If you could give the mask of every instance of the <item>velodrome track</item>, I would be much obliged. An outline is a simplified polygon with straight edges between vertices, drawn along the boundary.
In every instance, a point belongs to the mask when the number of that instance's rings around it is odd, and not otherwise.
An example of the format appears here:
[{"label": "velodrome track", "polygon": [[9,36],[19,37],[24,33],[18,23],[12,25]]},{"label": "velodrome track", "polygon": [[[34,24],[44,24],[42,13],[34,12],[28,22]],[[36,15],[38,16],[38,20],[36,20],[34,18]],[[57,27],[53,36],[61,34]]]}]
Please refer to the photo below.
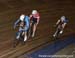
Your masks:
[{"label": "velodrome track", "polygon": [[74,58],[75,56],[75,37],[72,35],[68,36],[70,37],[65,37],[65,39],[63,40],[56,40],[55,42],[51,43],[48,44],[48,43],[44,46],[43,47],[38,49],[38,50],[33,51],[30,53],[25,53],[17,57],[22,58],[26,58],[24,57],[33,58],[65,58],[69,57],[70,58]]},{"label": "velodrome track", "polygon": [[[75,3],[74,3],[75,1],[73,0],[65,0],[67,1],[63,0],[64,1],[56,0],[49,0],[48,2],[44,0],[41,0],[41,3],[40,1],[36,1],[32,0],[35,2],[32,3],[31,1],[27,2],[29,1],[24,1],[24,2],[20,0],[21,1],[15,0],[17,1],[13,0],[6,0],[8,1],[3,2],[5,1],[0,1],[1,5],[0,6],[1,10],[0,8],[0,58],[8,58],[12,57],[10,58],[15,58],[15,57],[20,55],[26,52],[29,52],[30,50],[34,51],[34,49],[38,49],[36,48],[41,47],[46,44],[49,43],[54,42],[50,40],[52,39],[51,37],[54,31],[54,27],[53,26],[58,19],[59,19],[61,15],[64,15],[69,18],[69,22],[67,26],[65,31],[63,32],[65,32],[62,36],[62,37],[66,37],[67,36],[68,38],[68,35],[73,34],[75,37],[75,25],[74,27],[75,23],[75,7],[74,9]],[[33,37],[33,41],[30,37],[30,40],[29,38],[25,45],[20,45],[20,44],[15,48],[12,47],[12,42],[15,36],[15,32],[16,32],[13,28],[13,24],[15,21],[16,20],[17,20],[20,15],[20,14],[25,13],[27,15],[29,15],[31,13],[32,9],[37,9],[40,13],[41,18],[40,23],[38,26],[37,30],[37,34],[36,35],[34,39]],[[10,2],[12,3],[9,3]]]}]

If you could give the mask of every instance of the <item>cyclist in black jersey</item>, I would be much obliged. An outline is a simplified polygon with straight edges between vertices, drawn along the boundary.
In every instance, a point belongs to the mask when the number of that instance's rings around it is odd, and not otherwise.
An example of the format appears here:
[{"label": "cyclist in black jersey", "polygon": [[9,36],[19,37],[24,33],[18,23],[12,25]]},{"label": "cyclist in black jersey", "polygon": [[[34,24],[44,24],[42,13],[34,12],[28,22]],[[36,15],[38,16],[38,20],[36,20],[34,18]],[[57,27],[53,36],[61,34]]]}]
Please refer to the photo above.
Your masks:
[{"label": "cyclist in black jersey", "polygon": [[57,37],[61,34],[62,34],[65,27],[68,21],[68,20],[65,16],[61,16],[61,17],[57,22],[55,26],[56,26],[56,31],[53,35],[53,37]]}]

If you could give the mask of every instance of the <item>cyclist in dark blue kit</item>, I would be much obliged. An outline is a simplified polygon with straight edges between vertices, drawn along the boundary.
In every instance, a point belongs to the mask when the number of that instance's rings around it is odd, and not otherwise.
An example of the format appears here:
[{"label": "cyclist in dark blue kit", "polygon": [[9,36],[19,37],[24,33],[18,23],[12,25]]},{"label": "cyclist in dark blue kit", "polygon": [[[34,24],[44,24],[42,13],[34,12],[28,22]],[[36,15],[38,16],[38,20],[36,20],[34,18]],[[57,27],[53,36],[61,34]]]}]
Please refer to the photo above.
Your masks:
[{"label": "cyclist in dark blue kit", "polygon": [[61,16],[61,18],[57,21],[56,25],[55,25],[57,29],[56,30],[56,31],[53,35],[53,37],[57,37],[61,34],[62,34],[65,27],[68,21],[68,20],[65,16]]}]

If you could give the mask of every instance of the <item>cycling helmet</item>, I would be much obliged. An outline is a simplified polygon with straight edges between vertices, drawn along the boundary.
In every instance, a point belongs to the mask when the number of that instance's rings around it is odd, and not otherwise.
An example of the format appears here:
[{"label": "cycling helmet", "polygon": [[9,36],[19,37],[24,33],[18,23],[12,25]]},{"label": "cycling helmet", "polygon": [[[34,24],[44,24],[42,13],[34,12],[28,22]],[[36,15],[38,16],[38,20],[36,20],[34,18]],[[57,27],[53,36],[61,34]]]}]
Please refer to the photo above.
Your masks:
[{"label": "cycling helmet", "polygon": [[60,20],[61,19],[63,22],[65,20],[65,16],[61,16]]},{"label": "cycling helmet", "polygon": [[32,13],[33,14],[37,14],[37,10],[33,10]]},{"label": "cycling helmet", "polygon": [[25,16],[23,13],[20,17],[20,20],[23,21]]}]

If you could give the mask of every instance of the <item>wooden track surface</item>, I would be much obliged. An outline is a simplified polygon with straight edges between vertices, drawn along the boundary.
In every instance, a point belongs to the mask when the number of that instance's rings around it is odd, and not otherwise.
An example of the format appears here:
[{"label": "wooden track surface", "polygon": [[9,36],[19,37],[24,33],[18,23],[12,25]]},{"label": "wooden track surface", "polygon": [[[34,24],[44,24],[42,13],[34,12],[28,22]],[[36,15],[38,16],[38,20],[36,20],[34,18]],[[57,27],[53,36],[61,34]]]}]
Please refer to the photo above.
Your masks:
[{"label": "wooden track surface", "polygon": [[[4,2],[0,1],[0,2],[2,6],[0,6],[1,10],[0,11],[0,58],[15,58],[17,56],[21,55],[21,54],[30,50],[34,48],[36,48],[40,46],[40,45],[42,46],[43,44],[47,44],[47,42],[51,41],[52,38],[50,38],[52,35],[54,31],[54,27],[53,26],[58,19],[59,19],[61,15],[64,15],[69,18],[69,22],[67,26],[64,34],[62,35],[65,35],[75,33],[75,25],[74,27],[75,23],[75,3],[74,3],[75,1],[73,0],[61,0],[63,1],[57,0],[48,0],[48,2],[44,0],[41,1],[41,2],[38,0],[38,2],[37,2],[33,0],[35,2],[31,3],[33,2],[27,2],[27,4],[25,0],[25,2],[20,4],[20,2],[21,2],[23,1],[19,1],[17,0],[14,5],[14,1],[16,0],[11,0],[10,3],[7,1]],[[20,45],[20,44],[15,48],[12,47],[12,42],[14,38],[15,35],[14,35],[16,31],[14,30],[13,29],[13,24],[15,20],[17,20],[20,15],[20,14],[25,13],[27,15],[29,15],[31,13],[32,9],[37,9],[40,13],[41,18],[40,23],[38,26],[37,31],[36,37],[32,39],[31,38],[29,39],[28,40],[25,45]],[[26,3],[25,5],[23,4]]]}]

